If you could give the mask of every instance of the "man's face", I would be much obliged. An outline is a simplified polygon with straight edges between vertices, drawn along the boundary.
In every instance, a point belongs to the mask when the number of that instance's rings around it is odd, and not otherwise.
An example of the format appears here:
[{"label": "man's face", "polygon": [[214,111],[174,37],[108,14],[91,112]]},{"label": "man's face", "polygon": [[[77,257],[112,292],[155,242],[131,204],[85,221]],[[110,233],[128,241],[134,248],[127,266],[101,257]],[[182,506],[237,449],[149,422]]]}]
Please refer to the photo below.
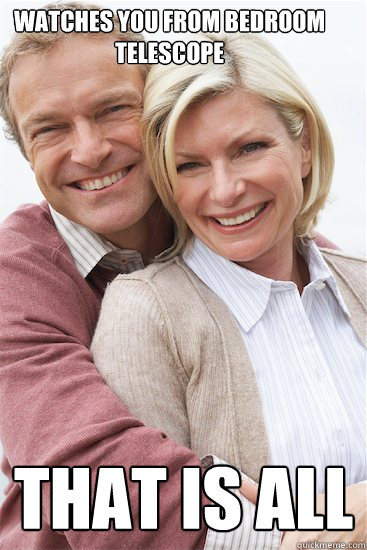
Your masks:
[{"label": "man's face", "polygon": [[138,66],[117,65],[113,37],[80,37],[62,40],[49,54],[27,54],[17,60],[10,82],[11,106],[17,122],[27,155],[41,191],[47,200],[56,210],[72,220],[102,235],[108,235],[111,240],[122,231],[135,225],[146,213],[154,202],[156,195],[143,164],[140,128],[144,82]]}]

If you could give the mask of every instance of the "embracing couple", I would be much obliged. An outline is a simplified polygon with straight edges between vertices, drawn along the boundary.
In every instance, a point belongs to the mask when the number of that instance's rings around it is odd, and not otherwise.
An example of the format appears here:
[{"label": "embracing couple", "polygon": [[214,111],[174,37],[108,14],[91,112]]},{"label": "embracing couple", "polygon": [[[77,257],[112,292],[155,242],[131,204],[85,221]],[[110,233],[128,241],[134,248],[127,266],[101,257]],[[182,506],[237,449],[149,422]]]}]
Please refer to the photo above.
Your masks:
[{"label": "embracing couple", "polygon": [[[365,536],[365,422],[365,262],[339,251],[315,234],[316,219],[327,198],[333,170],[333,149],[327,126],[317,106],[292,69],[274,48],[256,35],[224,36],[224,65],[141,66],[116,64],[115,40],[140,40],[134,33],[120,34],[117,23],[112,35],[26,33],[15,36],[3,54],[0,78],[1,111],[9,132],[31,166],[46,202],[19,208],[0,228],[1,325],[0,402],[1,437],[5,455],[3,470],[11,479],[11,467],[21,465],[90,466],[95,473],[99,465],[163,465],[169,467],[169,482],[160,486],[160,528],[154,532],[138,530],[139,499],[137,483],[129,485],[134,531],[54,531],[50,528],[49,485],[43,487],[43,528],[39,531],[21,531],[21,488],[11,481],[0,514],[0,549],[136,549],[293,548],[302,540],[361,542]],[[244,522],[233,532],[219,534],[203,525],[197,532],[180,529],[181,467],[189,465],[206,467],[224,460],[258,482],[261,465],[287,465],[293,478],[298,465],[316,466],[320,507],[322,512],[324,468],[332,464],[346,467],[347,512],[355,514],[356,530],[347,533],[255,532],[252,528],[256,492],[246,478],[239,493],[244,511]],[[57,9],[87,9],[87,5],[72,3]]]}]

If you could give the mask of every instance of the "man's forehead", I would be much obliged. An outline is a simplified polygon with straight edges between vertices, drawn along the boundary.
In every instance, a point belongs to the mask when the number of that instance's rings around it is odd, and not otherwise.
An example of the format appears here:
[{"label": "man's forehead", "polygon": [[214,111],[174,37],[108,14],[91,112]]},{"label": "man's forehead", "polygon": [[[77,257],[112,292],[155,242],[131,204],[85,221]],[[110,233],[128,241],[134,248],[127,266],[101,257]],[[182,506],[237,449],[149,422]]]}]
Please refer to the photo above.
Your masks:
[{"label": "man's forehead", "polygon": [[107,103],[111,98],[131,100],[141,98],[144,81],[143,76],[138,66],[134,65],[118,65],[112,38],[95,38],[85,38],[61,39],[59,43],[49,51],[41,53],[29,53],[19,56],[10,79],[10,97],[14,96],[27,86],[27,93],[29,102],[37,100],[37,96],[47,95],[51,102],[53,96],[55,103],[59,100],[58,95],[67,94],[65,101],[71,100],[84,86],[88,92],[86,99],[92,103]]},{"label": "man's forehead", "polygon": [[37,75],[38,80],[47,79],[48,73],[52,73],[52,79],[63,81],[65,74],[67,78],[76,79],[82,75],[86,77],[91,71],[103,73],[103,78],[118,79],[136,79],[145,81],[146,71],[146,65],[117,64],[117,53],[114,44],[117,36],[109,35],[98,35],[89,34],[85,35],[69,35],[60,38],[52,45],[41,50],[31,50],[24,52],[17,57],[9,81],[13,81],[19,76],[29,84],[32,80],[32,76]]},{"label": "man's forehead", "polygon": [[[126,69],[127,65],[117,65],[117,58],[116,49],[114,45],[116,38],[111,35],[101,35],[85,34],[81,35],[71,34],[72,35],[63,36],[50,45],[45,45],[44,48],[37,48],[22,52],[16,59],[13,71],[24,65],[34,65],[39,66],[56,64],[61,68],[71,68],[74,64],[78,67],[85,65],[87,67],[91,64],[100,63],[104,65],[109,62],[114,68],[118,69],[122,67]],[[136,67],[130,65],[130,69]]]}]

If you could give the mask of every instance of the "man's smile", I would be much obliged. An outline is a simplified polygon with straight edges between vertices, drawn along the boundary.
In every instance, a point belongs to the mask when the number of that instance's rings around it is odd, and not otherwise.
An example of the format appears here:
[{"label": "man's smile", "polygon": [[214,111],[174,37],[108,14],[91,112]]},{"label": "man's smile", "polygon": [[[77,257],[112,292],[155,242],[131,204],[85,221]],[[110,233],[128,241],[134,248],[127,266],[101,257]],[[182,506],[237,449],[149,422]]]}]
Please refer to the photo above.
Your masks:
[{"label": "man's smile", "polygon": [[78,189],[90,191],[99,190],[112,185],[127,175],[134,165],[130,165],[126,167],[110,174],[93,179],[83,180],[85,181],[79,181],[71,185],[75,185]]}]

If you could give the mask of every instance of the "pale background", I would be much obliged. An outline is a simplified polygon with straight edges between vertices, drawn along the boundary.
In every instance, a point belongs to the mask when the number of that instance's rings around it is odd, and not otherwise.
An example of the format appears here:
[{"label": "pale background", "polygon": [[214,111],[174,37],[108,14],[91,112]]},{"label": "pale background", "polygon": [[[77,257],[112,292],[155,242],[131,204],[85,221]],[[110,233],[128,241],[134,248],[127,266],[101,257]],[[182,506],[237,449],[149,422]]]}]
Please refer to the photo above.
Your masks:
[{"label": "pale background", "polygon": [[[119,2],[103,1],[99,5],[120,9],[173,9],[205,9],[326,9],[326,32],[322,34],[299,34],[292,32],[285,34],[266,34],[267,38],[277,46],[297,71],[318,102],[328,122],[335,143],[336,163],[330,202],[321,218],[319,229],[342,248],[358,255],[365,255],[366,235],[365,227],[366,221],[365,161],[366,151],[365,120],[366,103],[365,98],[365,7],[363,1],[283,1],[251,2],[202,0],[179,2],[165,2],[157,0],[153,3],[135,0]],[[2,134],[0,138],[2,178],[0,189],[0,222],[20,204],[27,202],[38,202],[41,198],[30,168],[13,143],[6,142]],[[29,1],[0,1],[0,44],[1,48],[7,43],[13,28],[12,9],[38,8],[47,2]],[[5,481],[0,474],[0,500]]]}]

